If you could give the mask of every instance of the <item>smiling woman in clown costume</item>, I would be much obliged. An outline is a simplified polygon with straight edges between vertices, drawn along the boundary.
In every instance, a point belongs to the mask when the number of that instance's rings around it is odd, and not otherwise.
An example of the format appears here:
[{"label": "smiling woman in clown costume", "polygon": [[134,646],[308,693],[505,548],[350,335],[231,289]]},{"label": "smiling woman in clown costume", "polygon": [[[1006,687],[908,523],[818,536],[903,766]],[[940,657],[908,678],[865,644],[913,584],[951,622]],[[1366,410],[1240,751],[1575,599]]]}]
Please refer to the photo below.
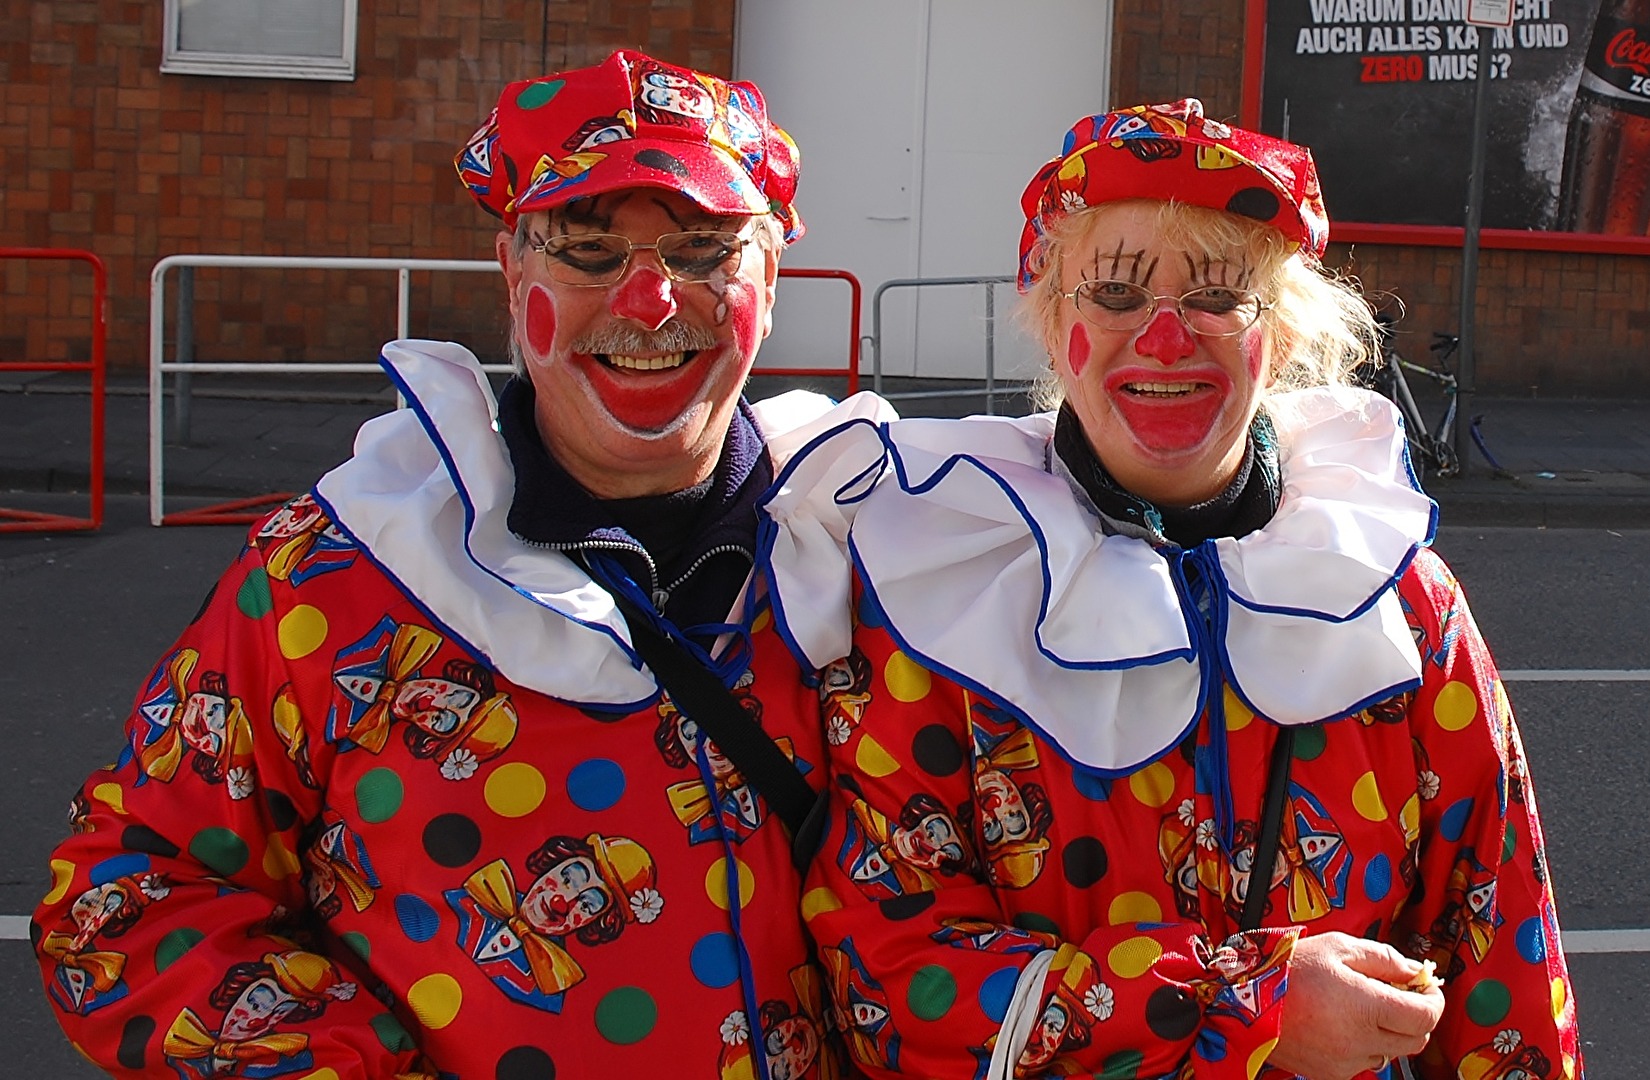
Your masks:
[{"label": "smiling woman in clown costume", "polygon": [[[856,654],[872,671],[854,726],[831,739],[830,823],[803,899],[857,1063],[872,1076],[1382,1077],[1579,1077],[1575,1016],[1532,789],[1508,701],[1453,575],[1430,548],[1437,512],[1413,480],[1397,415],[1384,400],[1344,384],[1374,338],[1368,306],[1319,264],[1329,234],[1314,166],[1305,148],[1208,120],[1191,99],[1083,118],[1025,191],[1020,288],[1051,361],[1051,411],[1025,418],[847,424],[792,462],[769,498],[766,542],[784,636],[816,668]],[[944,817],[948,856],[939,864],[864,870],[910,858],[864,823],[897,821],[911,804]],[[821,596],[853,596],[852,626],[825,616]]]}]

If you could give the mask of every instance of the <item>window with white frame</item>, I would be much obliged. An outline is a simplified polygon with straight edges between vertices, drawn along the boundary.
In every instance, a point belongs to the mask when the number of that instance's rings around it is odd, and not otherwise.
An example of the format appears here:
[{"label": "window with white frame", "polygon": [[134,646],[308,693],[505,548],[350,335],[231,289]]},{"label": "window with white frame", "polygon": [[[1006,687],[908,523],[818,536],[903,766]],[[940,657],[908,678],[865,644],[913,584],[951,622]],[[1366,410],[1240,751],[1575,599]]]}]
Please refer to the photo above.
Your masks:
[{"label": "window with white frame", "polygon": [[357,0],[164,0],[165,32],[161,68],[164,73],[347,81],[354,79]]}]

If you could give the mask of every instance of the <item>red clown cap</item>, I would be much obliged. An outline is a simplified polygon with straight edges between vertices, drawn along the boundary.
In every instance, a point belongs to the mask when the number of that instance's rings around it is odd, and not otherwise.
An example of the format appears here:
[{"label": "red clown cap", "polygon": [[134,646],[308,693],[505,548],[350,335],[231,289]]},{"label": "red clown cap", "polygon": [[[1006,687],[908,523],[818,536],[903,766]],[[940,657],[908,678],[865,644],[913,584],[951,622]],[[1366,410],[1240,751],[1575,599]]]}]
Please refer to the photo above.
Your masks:
[{"label": "red clown cap", "polygon": [[598,65],[510,83],[489,118],[454,158],[459,177],[480,206],[513,227],[519,215],[628,187],[644,186],[678,191],[712,214],[775,214],[789,244],[805,231],[793,205],[800,155],[792,139],[769,119],[761,93],[751,82],[731,82],[659,61],[638,52],[618,51]]},{"label": "red clown cap", "polygon": [[1328,225],[1315,166],[1308,148],[1204,118],[1201,101],[1189,98],[1168,104],[1136,106],[1084,118],[1067,133],[1062,152],[1039,170],[1021,197],[1027,222],[1020,241],[1019,288],[1023,293],[1033,284],[1027,261],[1037,240],[1054,221],[1071,212],[1110,202],[1138,198],[1176,201],[1235,214],[1270,225],[1315,260],[1323,255],[1328,239]]}]

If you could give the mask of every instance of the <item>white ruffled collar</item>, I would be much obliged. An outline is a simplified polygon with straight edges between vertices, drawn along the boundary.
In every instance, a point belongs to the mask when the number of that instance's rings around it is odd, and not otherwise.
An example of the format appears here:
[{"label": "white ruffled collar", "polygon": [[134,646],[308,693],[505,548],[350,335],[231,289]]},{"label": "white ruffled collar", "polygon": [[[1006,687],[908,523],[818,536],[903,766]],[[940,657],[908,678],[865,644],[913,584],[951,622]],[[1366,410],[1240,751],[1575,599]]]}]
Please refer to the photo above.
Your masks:
[{"label": "white ruffled collar", "polygon": [[[357,435],[354,456],[322,478],[314,490],[335,522],[450,636],[489,661],[511,682],[574,704],[612,709],[637,707],[655,695],[656,685],[629,645],[628,631],[609,595],[566,555],[526,544],[508,531],[506,520],[514,490],[514,475],[502,437],[496,432],[497,402],[474,354],[455,343],[410,340],[386,344],[380,361],[410,406],[370,420]],[[777,465],[784,462],[790,451],[827,428],[857,415],[887,419],[887,406],[868,394],[835,407],[822,395],[793,392],[751,407]]]},{"label": "white ruffled collar", "polygon": [[[776,610],[786,637],[815,667],[849,651],[849,627],[832,617],[851,585],[850,556],[865,586],[872,618],[882,618],[905,653],[1002,703],[1084,766],[1110,772],[1129,771],[1167,751],[1194,722],[1222,680],[1257,714],[1287,725],[1340,717],[1417,683],[1420,661],[1392,585],[1434,530],[1436,507],[1414,486],[1396,413],[1384,399],[1355,389],[1322,389],[1281,395],[1268,403],[1279,437],[1284,490],[1278,511],[1267,527],[1241,539],[1223,538],[1183,552],[1101,532],[1064,480],[1044,468],[1054,415],[850,426],[819,442],[787,468],[765,508],[778,524],[767,539]],[[1210,629],[1190,605],[1188,571],[1213,584]]]}]

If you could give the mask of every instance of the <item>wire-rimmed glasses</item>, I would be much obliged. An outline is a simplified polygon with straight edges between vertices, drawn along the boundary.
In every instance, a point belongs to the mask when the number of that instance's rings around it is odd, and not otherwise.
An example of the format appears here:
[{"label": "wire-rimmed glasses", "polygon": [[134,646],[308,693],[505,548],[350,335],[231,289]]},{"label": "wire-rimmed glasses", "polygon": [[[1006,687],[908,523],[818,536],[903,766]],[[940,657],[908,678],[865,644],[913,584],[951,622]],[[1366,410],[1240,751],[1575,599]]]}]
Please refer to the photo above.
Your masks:
[{"label": "wire-rimmed glasses", "polygon": [[1202,286],[1177,296],[1159,296],[1139,284],[1115,280],[1085,280],[1070,292],[1061,294],[1071,300],[1083,318],[1102,330],[1128,331],[1146,325],[1156,313],[1160,301],[1172,300],[1185,324],[1200,335],[1215,337],[1233,336],[1248,330],[1271,305],[1249,290],[1219,285]]},{"label": "wire-rimmed glasses", "polygon": [[634,243],[622,234],[588,233],[553,236],[529,247],[543,255],[549,276],[559,283],[576,286],[598,286],[612,284],[623,277],[636,250],[654,250],[666,275],[678,282],[706,282],[719,273],[729,275],[738,271],[743,247],[753,241],[729,231],[688,231],[663,234],[652,244]]}]

